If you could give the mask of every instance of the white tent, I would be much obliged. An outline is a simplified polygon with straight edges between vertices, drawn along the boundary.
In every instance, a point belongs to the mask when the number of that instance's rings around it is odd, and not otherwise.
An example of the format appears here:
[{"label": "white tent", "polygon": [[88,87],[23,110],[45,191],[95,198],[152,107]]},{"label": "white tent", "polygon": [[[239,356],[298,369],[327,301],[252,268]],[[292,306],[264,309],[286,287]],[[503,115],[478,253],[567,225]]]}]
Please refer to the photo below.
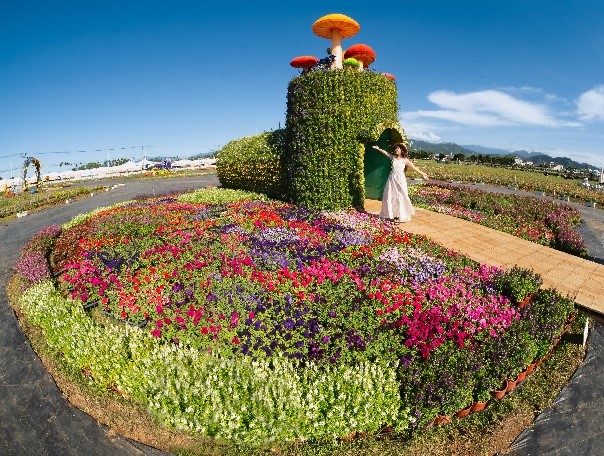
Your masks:
[{"label": "white tent", "polygon": [[115,167],[111,167],[118,171],[132,171],[141,170],[141,165],[131,160],[128,161]]},{"label": "white tent", "polygon": [[135,163],[139,166],[140,171],[141,170],[145,170],[152,167],[160,162],[155,162],[145,159]]},{"label": "white tent", "polygon": [[183,160],[179,160],[172,162],[172,167],[177,168],[192,167],[197,163],[193,161],[188,159],[181,159]]}]

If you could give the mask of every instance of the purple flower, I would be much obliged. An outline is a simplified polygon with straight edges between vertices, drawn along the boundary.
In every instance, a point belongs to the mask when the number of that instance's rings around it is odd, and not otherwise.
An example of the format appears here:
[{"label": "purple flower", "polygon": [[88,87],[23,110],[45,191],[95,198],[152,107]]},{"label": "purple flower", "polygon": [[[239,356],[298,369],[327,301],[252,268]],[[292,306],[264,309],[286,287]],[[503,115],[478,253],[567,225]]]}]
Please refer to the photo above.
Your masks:
[{"label": "purple flower", "polygon": [[51,275],[46,257],[43,252],[37,251],[26,252],[26,251],[16,263],[15,266],[16,272],[23,277],[33,283],[37,283],[50,277]]}]

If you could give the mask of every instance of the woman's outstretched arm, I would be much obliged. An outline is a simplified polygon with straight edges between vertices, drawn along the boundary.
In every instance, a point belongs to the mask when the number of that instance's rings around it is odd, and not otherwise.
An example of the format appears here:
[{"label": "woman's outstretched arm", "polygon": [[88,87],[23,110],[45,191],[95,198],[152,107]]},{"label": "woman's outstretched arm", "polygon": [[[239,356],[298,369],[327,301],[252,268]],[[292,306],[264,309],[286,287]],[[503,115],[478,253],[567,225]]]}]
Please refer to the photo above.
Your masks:
[{"label": "woman's outstretched arm", "polygon": [[382,153],[388,157],[388,158],[392,158],[392,154],[380,148],[376,145],[373,146],[373,150],[374,149]]},{"label": "woman's outstretched arm", "polygon": [[421,175],[424,179],[428,179],[428,178],[427,174],[415,166],[411,160],[407,159],[406,158],[407,165],[414,171]]}]

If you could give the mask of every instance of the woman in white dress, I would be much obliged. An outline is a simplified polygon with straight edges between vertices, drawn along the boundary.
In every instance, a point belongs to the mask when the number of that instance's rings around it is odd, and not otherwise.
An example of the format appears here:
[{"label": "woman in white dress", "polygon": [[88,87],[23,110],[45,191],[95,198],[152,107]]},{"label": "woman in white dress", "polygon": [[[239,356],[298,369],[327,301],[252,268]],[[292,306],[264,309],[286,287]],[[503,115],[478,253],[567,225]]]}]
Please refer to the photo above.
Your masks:
[{"label": "woman in white dress", "polygon": [[394,145],[394,153],[391,154],[375,145],[373,148],[388,156],[392,164],[392,169],[386,183],[383,194],[380,218],[389,219],[397,223],[408,222],[415,213],[408,195],[408,189],[405,174],[405,169],[407,166],[421,175],[424,179],[428,179],[428,176],[414,165],[408,158],[408,152],[406,146],[400,142]]}]

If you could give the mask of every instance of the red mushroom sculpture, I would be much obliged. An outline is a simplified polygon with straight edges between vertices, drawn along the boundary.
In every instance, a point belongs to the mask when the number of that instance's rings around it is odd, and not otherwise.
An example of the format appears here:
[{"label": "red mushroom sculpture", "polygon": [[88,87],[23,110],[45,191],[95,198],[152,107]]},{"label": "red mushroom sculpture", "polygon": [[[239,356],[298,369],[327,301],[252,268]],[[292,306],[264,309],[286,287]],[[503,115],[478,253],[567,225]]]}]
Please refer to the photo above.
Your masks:
[{"label": "red mushroom sculpture", "polygon": [[373,49],[369,46],[365,44],[356,44],[348,48],[344,54],[344,59],[351,58],[355,58],[361,65],[359,69],[368,68],[370,64],[374,62],[376,58],[376,54]]},{"label": "red mushroom sculpture", "polygon": [[353,19],[342,14],[329,14],[318,19],[312,26],[313,33],[320,37],[332,40],[331,52],[335,57],[332,68],[342,68],[342,54],[341,39],[350,37],[358,33],[360,29],[360,25]]},{"label": "red mushroom sculpture", "polygon": [[393,80],[391,81],[396,81],[396,77],[393,75],[389,73],[381,73],[381,75],[387,78]]},{"label": "red mushroom sculpture", "polygon": [[293,59],[290,63],[291,66],[295,68],[301,68],[304,73],[310,70],[314,66],[318,63],[319,59],[313,56],[300,56]]}]

